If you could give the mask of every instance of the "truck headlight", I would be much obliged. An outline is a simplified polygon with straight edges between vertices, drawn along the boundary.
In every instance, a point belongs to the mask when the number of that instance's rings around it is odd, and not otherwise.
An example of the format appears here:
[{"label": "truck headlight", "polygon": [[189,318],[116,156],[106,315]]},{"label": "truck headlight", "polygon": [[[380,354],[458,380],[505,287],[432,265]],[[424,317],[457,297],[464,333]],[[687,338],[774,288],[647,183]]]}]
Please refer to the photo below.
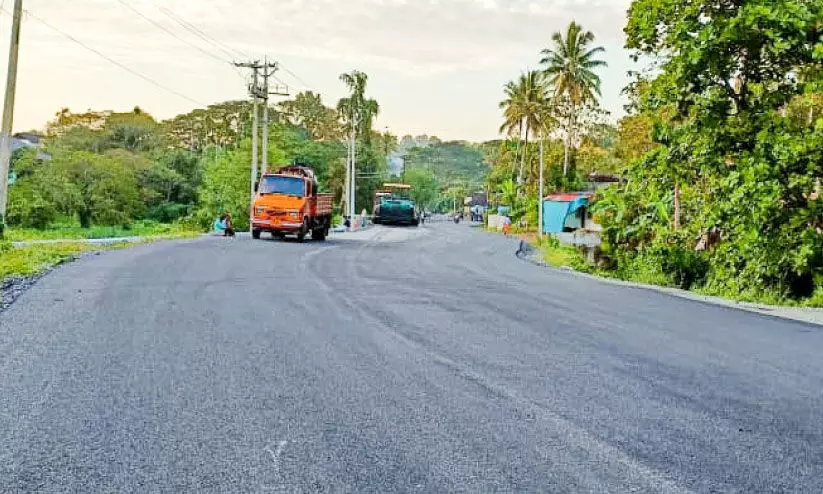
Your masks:
[{"label": "truck headlight", "polygon": [[294,212],[290,212],[290,217],[293,218],[297,218],[298,216],[298,212],[292,211]]},{"label": "truck headlight", "polygon": [[265,214],[266,208],[264,207],[255,207],[254,212],[255,210],[255,215],[259,215],[258,216]]}]

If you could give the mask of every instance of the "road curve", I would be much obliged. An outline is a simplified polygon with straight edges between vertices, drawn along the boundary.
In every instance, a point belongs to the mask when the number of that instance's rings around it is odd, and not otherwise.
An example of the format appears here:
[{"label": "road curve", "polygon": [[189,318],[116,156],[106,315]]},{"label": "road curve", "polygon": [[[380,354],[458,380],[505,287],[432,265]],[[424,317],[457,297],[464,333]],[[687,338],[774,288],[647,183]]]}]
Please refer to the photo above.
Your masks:
[{"label": "road curve", "polygon": [[381,228],[336,237],[325,243],[209,238],[146,245],[84,259],[49,274],[0,317],[0,492],[795,492],[823,492],[823,328],[802,324],[539,269],[514,258],[515,242],[460,225],[436,224],[415,229]]}]

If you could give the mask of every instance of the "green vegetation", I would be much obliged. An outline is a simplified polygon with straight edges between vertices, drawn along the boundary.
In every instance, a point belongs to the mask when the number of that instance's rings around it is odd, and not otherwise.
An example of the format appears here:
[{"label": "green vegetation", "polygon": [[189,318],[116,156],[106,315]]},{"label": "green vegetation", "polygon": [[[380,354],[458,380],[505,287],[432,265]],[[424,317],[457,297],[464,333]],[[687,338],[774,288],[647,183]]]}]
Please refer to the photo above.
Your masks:
[{"label": "green vegetation", "polygon": [[83,228],[76,224],[54,224],[48,229],[18,228],[12,228],[6,231],[6,239],[11,242],[45,240],[70,239],[98,239],[132,237],[173,237],[193,235],[198,233],[196,229],[189,225],[181,222],[171,223],[160,223],[148,220],[139,220],[126,227],[118,226],[93,226],[89,228]]},{"label": "green vegetation", "polygon": [[413,169],[407,171],[405,176],[406,182],[412,186],[411,197],[419,208],[432,209],[436,204],[439,194],[439,183],[434,173],[426,169]]},{"label": "green vegetation", "polygon": [[[594,207],[595,220],[603,226],[603,251],[597,272],[629,280],[683,288],[736,299],[800,305],[821,305],[823,290],[823,202],[820,183],[823,178],[823,3],[800,0],[726,2],[659,0],[633,0],[626,28],[628,50],[648,64],[625,90],[628,114],[613,127],[603,121],[604,112],[596,105],[601,86],[596,70],[605,64],[596,57],[604,50],[594,45],[594,36],[573,22],[564,33],[554,33],[551,47],[543,50],[541,88],[535,88],[534,72],[504,86],[503,129],[513,139],[483,146],[492,169],[485,180],[497,203],[512,206],[514,222],[524,218],[533,225],[541,147],[545,168],[545,191],[582,189],[587,173],[619,174],[624,181],[600,192]],[[544,247],[551,263],[572,263],[574,252],[555,246]]]},{"label": "green vegetation", "polygon": [[537,246],[540,250],[543,260],[552,267],[566,267],[576,269],[583,268],[586,264],[579,251],[573,247],[560,245],[555,238],[548,236],[541,241],[537,240]]},{"label": "green vegetation", "polygon": [[595,39],[593,33],[584,30],[579,24],[573,22],[568,26],[565,38],[561,33],[553,33],[552,38],[553,47],[544,49],[541,53],[544,58],[539,62],[545,66],[544,73],[547,79],[546,83],[552,88],[554,101],[549,104],[551,108],[549,112],[564,121],[565,147],[563,175],[568,174],[570,150],[576,137],[581,107],[586,104],[595,104],[600,94],[600,78],[595,71],[596,68],[605,67],[607,63],[594,57],[605,52],[604,48],[591,46]]},{"label": "green vegetation", "polygon": [[0,281],[12,276],[30,276],[35,275],[55,265],[69,260],[82,253],[107,248],[112,248],[112,246],[93,246],[77,243],[66,243],[35,245],[18,248],[13,248],[7,243],[0,243]]},{"label": "green vegetation", "polygon": [[613,173],[621,167],[616,145],[617,129],[604,121],[607,113],[599,108],[597,99],[600,93],[600,80],[596,70],[606,64],[596,57],[604,51],[602,47],[594,46],[594,35],[575,23],[571,23],[565,33],[553,33],[551,46],[541,51],[542,70],[523,72],[519,78],[504,85],[504,98],[499,105],[503,113],[503,121],[500,130],[508,136],[508,140],[485,143],[481,146],[490,169],[485,181],[492,203],[511,207],[513,222],[525,220],[531,229],[536,229],[540,168],[541,160],[544,165],[543,192],[547,194],[557,191],[584,189],[587,174]]},{"label": "green vegetation", "polygon": [[422,169],[431,172],[439,183],[443,185],[458,182],[482,182],[489,168],[485,160],[485,156],[479,146],[460,141],[442,142],[435,138],[431,140],[420,141],[420,145],[414,145],[407,150],[404,158],[406,174],[412,170]]},{"label": "green vegetation", "polygon": [[[219,214],[230,212],[238,229],[246,229],[249,213],[252,111],[248,101],[219,103],[159,122],[136,106],[132,112],[92,111],[76,114],[67,109],[60,110],[46,127],[41,149],[16,152],[11,163],[17,179],[10,189],[7,237],[15,240],[53,238],[87,238],[163,234],[163,230],[208,229]],[[367,76],[357,71],[340,78],[353,92],[333,109],[324,105],[319,95],[307,91],[270,109],[268,160],[272,167],[296,162],[316,169],[321,189],[334,193],[338,205],[343,199],[345,165],[351,116],[355,114],[357,137],[358,208],[371,208],[374,189],[388,177],[387,157],[398,145],[394,136],[372,132],[372,123],[379,110],[377,102],[364,96]]]},{"label": "green vegetation", "polygon": [[823,282],[823,202],[820,197],[820,180],[823,175],[823,66],[823,3],[793,0],[778,3],[754,0],[719,6],[703,0],[686,5],[676,1],[636,0],[630,9],[626,45],[640,56],[655,55],[656,69],[653,76],[641,77],[629,89],[631,114],[620,123],[621,151],[628,159],[626,186],[605,192],[597,205],[597,217],[604,227],[605,248],[619,274],[644,270],[658,282],[737,299],[820,305]]}]

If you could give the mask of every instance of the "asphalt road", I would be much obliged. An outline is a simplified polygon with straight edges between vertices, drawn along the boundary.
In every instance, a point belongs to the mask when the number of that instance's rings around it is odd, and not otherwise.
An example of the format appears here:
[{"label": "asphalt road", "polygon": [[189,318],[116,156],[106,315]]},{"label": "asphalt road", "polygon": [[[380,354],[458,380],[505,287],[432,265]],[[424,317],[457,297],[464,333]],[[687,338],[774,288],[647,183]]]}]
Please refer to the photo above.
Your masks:
[{"label": "asphalt road", "polygon": [[214,237],[141,246],[81,260],[47,276],[0,317],[0,492],[823,492],[823,328],[598,282],[534,267],[513,257],[516,242],[459,225],[441,224],[414,229],[379,228],[314,244]]}]

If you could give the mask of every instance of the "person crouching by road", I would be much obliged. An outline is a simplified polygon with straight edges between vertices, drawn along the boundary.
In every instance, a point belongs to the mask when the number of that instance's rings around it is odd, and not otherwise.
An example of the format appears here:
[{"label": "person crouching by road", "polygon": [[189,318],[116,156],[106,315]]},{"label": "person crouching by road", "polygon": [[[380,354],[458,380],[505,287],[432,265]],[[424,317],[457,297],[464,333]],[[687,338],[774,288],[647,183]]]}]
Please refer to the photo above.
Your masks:
[{"label": "person crouching by road", "polygon": [[227,212],[218,219],[215,223],[215,231],[223,233],[223,236],[230,237],[235,237],[235,232],[230,213]]}]

